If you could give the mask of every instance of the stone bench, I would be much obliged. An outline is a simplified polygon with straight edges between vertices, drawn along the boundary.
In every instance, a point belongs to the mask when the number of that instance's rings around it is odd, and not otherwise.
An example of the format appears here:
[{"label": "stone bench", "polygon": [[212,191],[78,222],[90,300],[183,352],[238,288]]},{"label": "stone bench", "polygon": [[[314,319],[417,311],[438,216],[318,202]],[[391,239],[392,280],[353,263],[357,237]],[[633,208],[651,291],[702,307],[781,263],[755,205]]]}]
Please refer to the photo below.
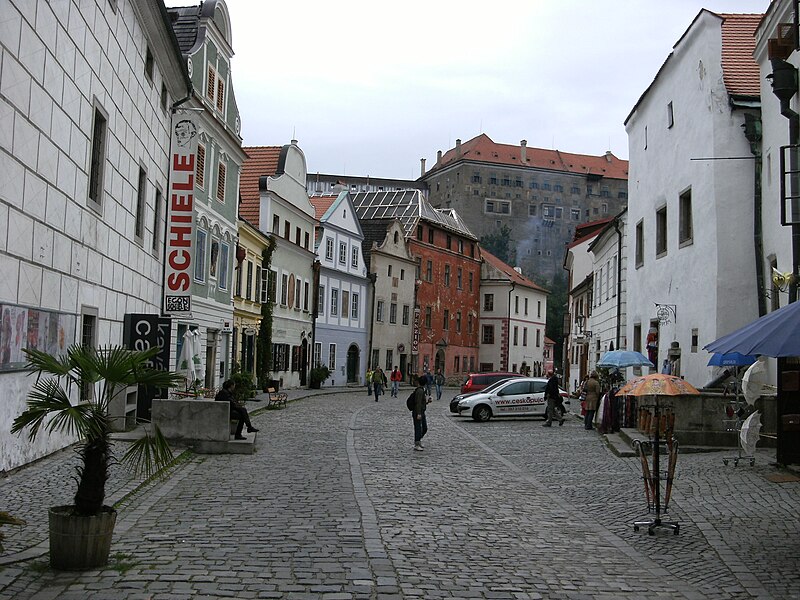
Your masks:
[{"label": "stone bench", "polygon": [[190,399],[154,399],[152,403],[151,420],[168,440],[183,443],[193,448],[195,452],[203,454],[228,453],[251,454],[255,447],[255,434],[244,440],[231,439],[230,403],[200,398]]}]

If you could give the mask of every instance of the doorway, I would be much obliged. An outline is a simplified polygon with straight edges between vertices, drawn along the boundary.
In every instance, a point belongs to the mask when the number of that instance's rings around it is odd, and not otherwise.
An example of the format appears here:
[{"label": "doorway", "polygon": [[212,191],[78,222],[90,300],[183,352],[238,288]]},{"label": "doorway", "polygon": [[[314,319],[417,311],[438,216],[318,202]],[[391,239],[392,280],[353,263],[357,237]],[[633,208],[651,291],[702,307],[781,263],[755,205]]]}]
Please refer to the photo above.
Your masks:
[{"label": "doorway", "polygon": [[205,357],[205,380],[204,384],[206,388],[211,388],[215,387],[216,364],[217,356],[217,340],[218,332],[215,330],[207,330],[206,348]]},{"label": "doorway", "polygon": [[347,383],[356,383],[359,370],[359,365],[360,355],[358,347],[356,344],[351,344],[349,348],[348,347],[347,358],[346,378]]},{"label": "doorway", "polygon": [[308,341],[304,338],[301,342],[300,348],[299,365],[299,372],[300,386],[304,386],[307,385],[308,356]]},{"label": "doorway", "polygon": [[445,353],[443,349],[439,349],[436,353],[434,363],[434,368],[433,372],[436,373],[440,368],[443,373],[447,372],[446,371],[445,366]]}]

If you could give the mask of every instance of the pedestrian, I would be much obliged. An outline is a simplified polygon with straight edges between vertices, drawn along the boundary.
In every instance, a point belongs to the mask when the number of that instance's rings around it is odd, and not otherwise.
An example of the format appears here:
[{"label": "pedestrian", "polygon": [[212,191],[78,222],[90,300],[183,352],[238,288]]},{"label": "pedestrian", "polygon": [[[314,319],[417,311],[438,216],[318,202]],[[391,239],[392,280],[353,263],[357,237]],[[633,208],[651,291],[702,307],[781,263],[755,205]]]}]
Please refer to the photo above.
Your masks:
[{"label": "pedestrian", "polygon": [[437,397],[437,401],[441,399],[443,388],[445,382],[445,378],[442,372],[441,368],[438,368],[434,377],[434,383],[436,390]]},{"label": "pedestrian", "polygon": [[242,435],[243,428],[246,424],[248,433],[254,433],[260,430],[256,428],[251,423],[247,409],[235,399],[233,392],[235,388],[235,382],[229,379],[224,382],[222,388],[215,396],[215,401],[227,401],[230,405],[230,415],[232,420],[235,417],[238,421],[235,436],[235,440],[244,440],[247,438]]},{"label": "pedestrian", "polygon": [[394,367],[390,375],[391,387],[391,396],[396,398],[398,395],[399,385],[402,378],[402,374],[396,365]]},{"label": "pedestrian", "polygon": [[418,376],[415,381],[416,385],[414,392],[414,407],[412,411],[412,417],[414,428],[414,451],[423,451],[423,447],[422,440],[427,432],[426,410],[427,404],[431,401],[426,395],[425,387]]},{"label": "pedestrian", "polygon": [[425,369],[425,383],[426,393],[428,397],[431,397],[431,393],[433,382],[433,376],[427,367]]},{"label": "pedestrian", "polygon": [[382,370],[379,366],[374,369],[372,373],[372,384],[376,403],[378,401],[378,396],[383,393],[383,389],[387,384],[387,378]]},{"label": "pedestrian", "polygon": [[586,430],[590,430],[594,429],[593,423],[595,414],[598,408],[601,394],[601,387],[598,379],[598,375],[596,371],[592,371],[584,386],[585,396],[585,407],[584,426]]},{"label": "pedestrian", "polygon": [[558,377],[552,369],[547,372],[548,378],[544,394],[546,402],[546,419],[543,426],[548,427],[552,426],[553,417],[558,418],[560,427],[564,422],[563,411],[559,411],[559,406],[562,402],[560,394],[559,383]]},{"label": "pedestrian", "polygon": [[367,387],[367,394],[370,395],[372,394],[372,384],[373,370],[369,367],[366,373],[365,379]]}]

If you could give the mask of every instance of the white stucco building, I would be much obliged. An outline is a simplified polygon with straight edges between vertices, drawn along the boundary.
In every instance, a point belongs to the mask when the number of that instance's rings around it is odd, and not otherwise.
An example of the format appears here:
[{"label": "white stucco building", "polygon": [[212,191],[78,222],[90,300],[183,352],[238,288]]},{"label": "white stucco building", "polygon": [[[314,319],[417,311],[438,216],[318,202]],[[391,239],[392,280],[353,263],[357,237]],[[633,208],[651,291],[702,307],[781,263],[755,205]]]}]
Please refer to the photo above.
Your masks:
[{"label": "white stucco building", "polygon": [[274,301],[272,331],[272,353],[271,378],[279,381],[281,387],[307,386],[311,354],[313,314],[316,287],[314,237],[316,224],[315,210],[309,199],[305,184],[307,172],[305,155],[293,139],[292,143],[282,146],[245,147],[248,157],[243,167],[241,182],[242,201],[240,207],[240,215],[252,223],[259,223],[260,231],[271,234],[276,244],[271,260],[271,269],[267,277],[268,297]]},{"label": "white stucco building", "polygon": [[3,318],[0,333],[0,472],[24,464],[76,441],[57,434],[39,436],[34,443],[9,433],[12,420],[22,412],[33,379],[21,370],[26,360],[21,349],[33,347],[55,353],[78,341],[93,345],[122,345],[124,314],[161,312],[163,247],[172,103],[188,95],[188,76],[162,2],[155,0],[80,3],[18,1],[4,2],[0,36],[3,58],[0,109],[0,309]]},{"label": "white stucco building", "polygon": [[754,44],[752,35],[762,15],[719,15],[703,9],[684,33],[624,123],[629,136],[630,175],[629,180],[626,335],[631,349],[644,351],[648,332],[653,331],[658,341],[656,355],[659,367],[664,359],[680,356],[678,373],[698,387],[709,381],[708,354],[702,346],[758,317],[759,286],[753,242],[755,162],[745,131],[746,120],[759,115],[759,72],[752,55]]},{"label": "white stucco building", "polygon": [[314,350],[313,365],[322,364],[330,368],[330,377],[321,385],[332,386],[362,382],[368,358],[367,332],[368,328],[368,287],[367,268],[362,252],[363,234],[349,192],[343,191],[333,196],[316,196],[311,198],[319,224],[316,234],[316,255],[320,265],[318,285],[318,307],[314,335]]},{"label": "white stucco building", "polygon": [[588,328],[592,333],[592,337],[589,341],[588,370],[594,370],[604,353],[611,350],[628,349],[625,333],[626,299],[626,223],[627,211],[623,211],[605,226],[587,248],[592,257],[593,270],[592,281],[593,289],[591,315],[588,320]]},{"label": "white stucco building", "polygon": [[533,376],[545,375],[545,333],[548,292],[523,275],[519,267],[513,268],[486,250],[480,250],[482,260],[480,287],[481,306],[479,321],[481,340],[479,351],[479,371],[507,371],[519,373],[529,373]]}]

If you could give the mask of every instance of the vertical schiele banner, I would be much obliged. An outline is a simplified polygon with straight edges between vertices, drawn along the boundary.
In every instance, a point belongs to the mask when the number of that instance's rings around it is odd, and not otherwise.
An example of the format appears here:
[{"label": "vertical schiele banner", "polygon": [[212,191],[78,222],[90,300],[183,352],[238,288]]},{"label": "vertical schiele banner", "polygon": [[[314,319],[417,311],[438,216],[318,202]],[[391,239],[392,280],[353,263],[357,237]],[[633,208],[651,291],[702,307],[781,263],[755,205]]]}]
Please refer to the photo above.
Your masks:
[{"label": "vertical schiele banner", "polygon": [[197,129],[194,113],[187,111],[173,114],[170,163],[170,176],[168,192],[163,313],[169,315],[191,317],[191,289],[194,249],[195,224],[194,219],[194,184],[197,143]]}]

